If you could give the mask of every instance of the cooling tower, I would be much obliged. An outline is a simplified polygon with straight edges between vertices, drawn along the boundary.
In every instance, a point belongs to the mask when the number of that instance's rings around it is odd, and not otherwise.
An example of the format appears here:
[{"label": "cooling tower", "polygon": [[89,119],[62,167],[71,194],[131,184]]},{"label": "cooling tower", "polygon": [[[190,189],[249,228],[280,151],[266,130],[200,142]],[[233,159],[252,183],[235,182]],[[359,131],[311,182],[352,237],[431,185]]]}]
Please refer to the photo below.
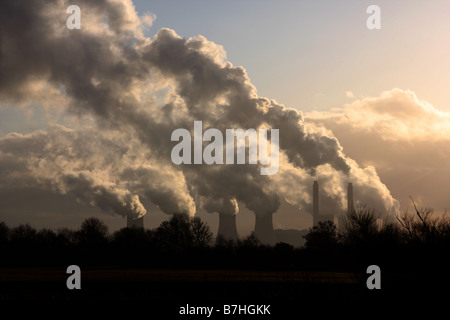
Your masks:
[{"label": "cooling tower", "polygon": [[317,226],[317,225],[319,221],[319,192],[318,187],[319,189],[318,182],[319,181],[314,181],[313,188],[313,226]]},{"label": "cooling tower", "polygon": [[255,214],[255,228],[254,232],[256,237],[264,244],[274,245],[276,241],[275,234],[273,228],[273,222],[272,220],[273,214],[267,214],[263,216],[262,216]]},{"label": "cooling tower", "polygon": [[144,224],[143,217],[134,219],[129,216],[127,216],[127,228],[144,228]]},{"label": "cooling tower", "polygon": [[236,225],[236,215],[232,215],[219,213],[219,219],[218,236],[222,236],[226,239],[236,240],[238,239],[238,235]]}]

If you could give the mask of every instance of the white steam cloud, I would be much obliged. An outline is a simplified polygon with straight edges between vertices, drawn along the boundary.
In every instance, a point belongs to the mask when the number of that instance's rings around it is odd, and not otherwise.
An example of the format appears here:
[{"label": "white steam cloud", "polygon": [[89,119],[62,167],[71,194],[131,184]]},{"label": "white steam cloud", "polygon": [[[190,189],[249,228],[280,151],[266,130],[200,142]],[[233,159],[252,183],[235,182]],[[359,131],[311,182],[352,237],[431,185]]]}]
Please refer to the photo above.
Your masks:
[{"label": "white steam cloud", "polygon": [[[99,206],[103,211],[138,217],[147,213],[139,199],[147,198],[167,213],[184,211],[193,216],[198,209],[232,215],[237,213],[241,204],[261,216],[276,212],[282,199],[305,210],[310,208],[312,180],[319,179],[325,208],[338,212],[345,209],[346,184],[353,181],[360,201],[384,211],[397,209],[398,204],[372,167],[363,168],[345,155],[339,142],[332,134],[305,122],[301,112],[260,96],[250,81],[244,68],[234,66],[228,62],[223,48],[201,36],[185,39],[169,29],[161,29],[152,40],[142,34],[155,18],[149,15],[139,18],[130,0],[77,1],[83,15],[82,30],[65,29],[65,10],[70,1],[53,0],[43,3],[5,0],[0,3],[0,99],[5,103],[23,106],[32,102],[41,104],[49,112],[60,112],[69,119],[78,118],[77,122],[66,123],[26,135],[10,134],[0,139],[0,169],[4,184],[29,185],[75,195],[79,200]],[[170,140],[172,131],[178,128],[191,128],[195,120],[203,121],[203,126],[224,130],[230,128],[272,128],[280,130],[280,172],[272,176],[261,176],[259,165],[172,165],[170,154],[173,144]]]},{"label": "white steam cloud", "polygon": [[432,207],[438,212],[443,212],[450,207],[448,192],[450,188],[450,164],[448,160],[450,156],[450,113],[437,109],[429,103],[418,98],[415,93],[410,90],[393,89],[382,93],[377,97],[369,97],[354,101],[341,108],[335,108],[327,112],[311,112],[305,115],[306,121],[311,125],[323,126],[331,130],[339,139],[349,156],[363,164],[376,166],[379,175],[388,186],[392,193],[400,202],[402,208],[413,207],[409,195],[421,206]]}]

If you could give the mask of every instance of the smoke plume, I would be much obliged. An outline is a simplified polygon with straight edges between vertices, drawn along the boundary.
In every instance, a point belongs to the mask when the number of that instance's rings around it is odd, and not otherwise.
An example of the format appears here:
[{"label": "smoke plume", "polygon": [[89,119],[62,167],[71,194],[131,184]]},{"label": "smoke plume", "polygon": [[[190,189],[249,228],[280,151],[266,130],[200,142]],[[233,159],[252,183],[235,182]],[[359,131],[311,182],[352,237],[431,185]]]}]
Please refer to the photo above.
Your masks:
[{"label": "smoke plume", "polygon": [[[130,0],[76,1],[82,12],[82,30],[67,30],[65,9],[72,3],[63,0],[33,1],[3,0],[0,4],[0,98],[3,105],[12,104],[23,109],[31,103],[38,103],[48,112],[61,113],[66,122],[25,135],[12,133],[0,139],[0,170],[5,179],[3,183],[26,184],[72,194],[82,201],[98,206],[105,211],[138,217],[147,213],[139,199],[147,198],[167,213],[186,212],[193,216],[198,209],[233,215],[244,205],[261,217],[276,212],[282,199],[306,211],[310,208],[312,180],[319,179],[325,207],[335,211],[345,208],[346,185],[351,180],[359,194],[359,201],[375,206],[381,210],[395,209],[398,205],[372,167],[363,168],[345,155],[339,141],[331,134],[320,128],[305,123],[301,112],[258,95],[244,68],[233,66],[226,58],[225,49],[201,36],[185,39],[169,29],[160,29],[152,39],[146,37],[143,31],[152,20],[150,15],[139,17]],[[259,165],[172,165],[169,154],[174,145],[170,140],[171,133],[178,128],[191,129],[195,120],[202,120],[204,128],[228,129],[271,128],[280,129],[280,172],[272,176],[261,176]]]}]

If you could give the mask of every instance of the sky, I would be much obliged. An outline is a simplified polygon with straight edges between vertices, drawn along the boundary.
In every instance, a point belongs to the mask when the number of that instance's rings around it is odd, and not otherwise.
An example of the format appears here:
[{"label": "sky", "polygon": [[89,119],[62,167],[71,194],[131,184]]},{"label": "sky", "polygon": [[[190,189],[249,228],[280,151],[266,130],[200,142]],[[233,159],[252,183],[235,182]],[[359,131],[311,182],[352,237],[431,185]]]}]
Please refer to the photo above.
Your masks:
[{"label": "sky", "polygon": [[[350,0],[346,1],[226,1],[135,1],[138,12],[153,12],[157,16],[150,34],[154,34],[160,27],[170,27],[186,38],[200,34],[224,47],[232,64],[245,66],[260,95],[272,98],[286,105],[306,111],[323,110],[339,106],[352,101],[345,93],[350,90],[356,97],[375,96],[382,92],[396,87],[414,90],[419,96],[441,110],[450,111],[450,94],[446,88],[448,82],[450,45],[449,41],[450,23],[447,18],[450,7],[448,1],[375,1]],[[367,15],[366,10],[370,4],[377,4],[381,10],[381,30],[369,30],[366,26]]]},{"label": "sky", "polygon": [[[84,218],[94,215],[102,219],[114,230],[124,226],[126,214],[145,215],[145,226],[152,229],[176,210],[203,217],[216,232],[219,213],[237,214],[238,233],[245,236],[253,229],[255,217],[274,213],[274,227],[285,229],[305,229],[311,226],[311,194],[313,180],[319,180],[323,197],[322,208],[344,210],[346,183],[353,182],[357,201],[394,215],[411,209],[411,197],[421,206],[434,208],[438,213],[450,208],[450,97],[449,82],[450,26],[448,1],[270,1],[266,0],[228,1],[136,1],[105,0],[92,5],[87,1],[50,1],[45,5],[20,5],[8,0],[0,4],[0,62],[0,219],[12,226],[25,222],[39,228],[79,227]],[[260,177],[251,165],[238,167],[173,166],[167,155],[171,149],[170,132],[179,127],[191,128],[194,120],[202,120],[212,128],[249,128],[263,125],[280,129],[280,171],[274,176]],[[75,3],[81,7],[81,30],[67,30],[65,8]],[[376,3],[381,9],[381,30],[371,30],[366,27],[367,7]]]}]

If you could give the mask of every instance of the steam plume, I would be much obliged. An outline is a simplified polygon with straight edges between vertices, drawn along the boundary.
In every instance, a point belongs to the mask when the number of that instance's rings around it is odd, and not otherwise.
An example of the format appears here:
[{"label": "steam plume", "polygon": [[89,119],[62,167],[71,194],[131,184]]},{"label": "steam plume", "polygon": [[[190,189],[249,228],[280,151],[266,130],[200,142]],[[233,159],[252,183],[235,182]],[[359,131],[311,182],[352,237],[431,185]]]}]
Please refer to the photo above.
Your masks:
[{"label": "steam plume", "polygon": [[[395,208],[397,204],[371,167],[363,168],[345,155],[337,139],[323,130],[306,124],[301,112],[257,95],[256,89],[251,83],[244,68],[234,66],[228,62],[223,48],[201,36],[185,39],[169,29],[161,29],[152,40],[145,37],[142,30],[150,16],[138,17],[131,0],[78,1],[83,17],[82,30],[65,29],[65,10],[70,3],[62,0],[51,0],[44,3],[3,0],[0,5],[0,99],[23,106],[35,101],[53,112],[55,95],[60,100],[56,110],[71,118],[94,120],[95,126],[68,124],[23,136],[15,134],[2,138],[0,145],[1,168],[10,179],[25,179],[15,171],[22,170],[27,178],[38,186],[76,194],[82,200],[120,214],[132,211],[135,216],[142,216],[146,211],[139,199],[144,196],[168,213],[184,211],[192,215],[199,209],[234,216],[239,210],[238,204],[243,204],[266,222],[278,210],[281,199],[308,211],[311,204],[310,185],[319,176],[324,202],[321,207],[345,209],[347,184],[350,179],[359,191],[359,200],[384,209]],[[273,176],[261,176],[258,165],[195,165],[175,166],[170,162],[171,132],[178,128],[191,128],[194,120],[202,120],[204,126],[224,130],[230,128],[274,128],[280,130],[280,172]],[[18,159],[18,168],[10,168],[10,156]],[[42,96],[43,87],[53,95]]]}]

